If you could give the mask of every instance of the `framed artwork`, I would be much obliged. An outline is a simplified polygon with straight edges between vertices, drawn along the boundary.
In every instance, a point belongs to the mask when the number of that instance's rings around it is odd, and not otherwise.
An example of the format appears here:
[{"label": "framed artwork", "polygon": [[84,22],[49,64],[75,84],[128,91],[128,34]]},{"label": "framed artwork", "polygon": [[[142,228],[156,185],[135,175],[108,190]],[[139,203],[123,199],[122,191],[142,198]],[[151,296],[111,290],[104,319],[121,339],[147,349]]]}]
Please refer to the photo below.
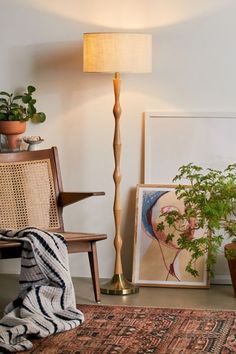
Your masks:
[{"label": "framed artwork", "polygon": [[159,112],[145,112],[145,150],[144,183],[148,184],[155,183],[172,183],[172,179],[177,173],[179,167],[190,162],[206,168],[222,169],[231,163],[235,163],[235,142],[236,120],[236,113],[219,113]]},{"label": "framed artwork", "polygon": [[[236,112],[173,112],[147,111],[145,114],[144,169],[144,184],[159,184],[172,183],[173,178],[177,173],[179,167],[191,162],[204,168],[210,168],[222,170],[228,165],[235,163],[235,142],[236,120]],[[211,283],[220,284],[231,284],[227,263],[224,256],[224,250],[222,245],[222,252],[217,255],[217,261],[214,270],[215,276],[211,279]],[[180,182],[188,184],[187,179]]]},{"label": "framed artwork", "polygon": [[[195,262],[195,267],[199,275],[195,277],[185,270],[187,264],[190,258],[190,252],[179,248],[177,242],[179,236],[177,232],[171,242],[166,243],[167,231],[157,231],[157,223],[163,220],[161,214],[169,210],[173,210],[184,211],[184,202],[178,199],[175,192],[175,185],[147,185],[143,184],[137,186],[135,225],[133,272],[132,281],[137,284],[145,286],[183,287],[196,288],[205,288],[209,287],[206,266],[206,257],[202,257]],[[197,230],[191,237],[196,238],[202,234],[201,230]]]}]

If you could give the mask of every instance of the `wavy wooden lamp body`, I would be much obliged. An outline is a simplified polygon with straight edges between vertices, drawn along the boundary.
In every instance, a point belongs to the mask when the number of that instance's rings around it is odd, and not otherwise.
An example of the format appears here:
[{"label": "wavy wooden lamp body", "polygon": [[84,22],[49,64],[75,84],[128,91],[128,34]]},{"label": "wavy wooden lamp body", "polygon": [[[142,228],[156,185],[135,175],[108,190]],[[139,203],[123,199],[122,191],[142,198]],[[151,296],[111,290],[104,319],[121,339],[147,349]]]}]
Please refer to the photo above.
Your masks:
[{"label": "wavy wooden lamp body", "polygon": [[113,177],[115,185],[115,190],[113,210],[114,214],[115,229],[114,246],[116,251],[115,256],[115,261],[114,274],[112,278],[108,283],[104,284],[101,288],[101,293],[107,294],[122,295],[126,295],[138,292],[139,289],[131,283],[125,279],[123,272],[122,262],[121,255],[122,246],[121,225],[121,216],[122,210],[121,206],[120,191],[121,176],[120,167],[121,149],[122,143],[121,145],[120,124],[121,108],[119,99],[120,95],[120,77],[119,73],[115,73],[115,76],[113,80],[114,91],[115,101],[113,112],[115,120],[115,127],[113,143],[113,147],[115,166]]},{"label": "wavy wooden lamp body", "polygon": [[137,292],[138,288],[126,280],[123,273],[121,254],[122,247],[121,224],[121,207],[120,192],[121,174],[120,169],[121,147],[120,124],[121,109],[119,100],[120,94],[120,77],[119,73],[124,72],[138,73],[151,71],[151,36],[147,34],[135,33],[104,32],[104,33],[84,33],[83,68],[84,72],[103,73],[116,73],[113,80],[115,100],[113,111],[115,122],[115,127],[113,145],[115,165],[113,176],[115,186],[114,207],[113,205],[115,228],[115,235],[114,240],[115,252],[115,266],[113,278],[101,287],[101,292],[105,294],[120,295],[125,295]]}]

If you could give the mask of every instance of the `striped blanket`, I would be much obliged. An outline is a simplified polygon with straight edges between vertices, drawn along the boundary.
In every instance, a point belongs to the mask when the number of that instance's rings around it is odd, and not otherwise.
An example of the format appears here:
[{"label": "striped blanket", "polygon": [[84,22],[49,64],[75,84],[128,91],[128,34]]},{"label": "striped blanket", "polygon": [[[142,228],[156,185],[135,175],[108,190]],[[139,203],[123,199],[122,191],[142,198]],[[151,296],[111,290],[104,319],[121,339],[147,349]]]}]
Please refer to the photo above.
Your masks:
[{"label": "striped blanket", "polygon": [[25,228],[19,231],[5,230],[0,230],[0,239],[5,240],[10,240],[23,242],[22,249],[20,282],[20,291],[18,297],[5,308],[4,315],[0,322],[0,353],[23,351],[32,348],[32,344],[29,339],[29,336],[44,337],[74,328],[82,323],[84,319],[82,312],[76,308],[75,296],[69,270],[67,247],[64,239],[60,234],[47,232],[34,228]]}]

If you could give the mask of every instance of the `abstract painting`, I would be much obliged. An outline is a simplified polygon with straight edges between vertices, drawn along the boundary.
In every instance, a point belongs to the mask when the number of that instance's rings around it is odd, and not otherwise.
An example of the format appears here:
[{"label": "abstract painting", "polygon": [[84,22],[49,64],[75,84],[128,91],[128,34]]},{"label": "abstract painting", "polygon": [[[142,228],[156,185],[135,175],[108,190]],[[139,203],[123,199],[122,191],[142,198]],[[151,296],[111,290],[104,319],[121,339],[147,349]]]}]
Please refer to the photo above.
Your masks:
[{"label": "abstract painting", "polygon": [[[138,185],[137,188],[134,247],[133,272],[133,282],[140,285],[153,286],[194,287],[204,288],[209,287],[206,269],[206,258],[202,257],[195,262],[195,267],[198,273],[196,277],[186,271],[186,267],[190,258],[190,252],[178,246],[178,232],[176,231],[172,240],[167,243],[168,226],[162,231],[157,231],[157,224],[163,220],[162,214],[174,210],[180,212],[184,210],[184,204],[182,200],[177,198],[174,185]],[[201,235],[201,230],[197,230],[190,236],[196,238]]]}]

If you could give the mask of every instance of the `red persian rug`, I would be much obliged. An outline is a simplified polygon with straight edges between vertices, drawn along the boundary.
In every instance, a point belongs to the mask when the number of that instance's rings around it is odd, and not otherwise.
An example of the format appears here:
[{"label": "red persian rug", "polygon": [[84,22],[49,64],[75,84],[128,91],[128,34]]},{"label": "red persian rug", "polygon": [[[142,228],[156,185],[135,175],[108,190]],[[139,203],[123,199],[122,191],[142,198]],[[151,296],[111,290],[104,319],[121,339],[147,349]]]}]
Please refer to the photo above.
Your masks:
[{"label": "red persian rug", "polygon": [[120,353],[131,354],[160,353],[171,354],[184,353],[188,354],[199,353],[229,354],[236,353],[236,311],[222,311],[174,309],[139,307],[115,306],[91,305],[77,305],[85,313],[85,322],[79,327],[70,331],[65,332],[42,339],[33,340],[34,346],[32,350],[23,353],[42,354],[87,354],[94,353],[98,354],[105,353],[113,354]]}]

